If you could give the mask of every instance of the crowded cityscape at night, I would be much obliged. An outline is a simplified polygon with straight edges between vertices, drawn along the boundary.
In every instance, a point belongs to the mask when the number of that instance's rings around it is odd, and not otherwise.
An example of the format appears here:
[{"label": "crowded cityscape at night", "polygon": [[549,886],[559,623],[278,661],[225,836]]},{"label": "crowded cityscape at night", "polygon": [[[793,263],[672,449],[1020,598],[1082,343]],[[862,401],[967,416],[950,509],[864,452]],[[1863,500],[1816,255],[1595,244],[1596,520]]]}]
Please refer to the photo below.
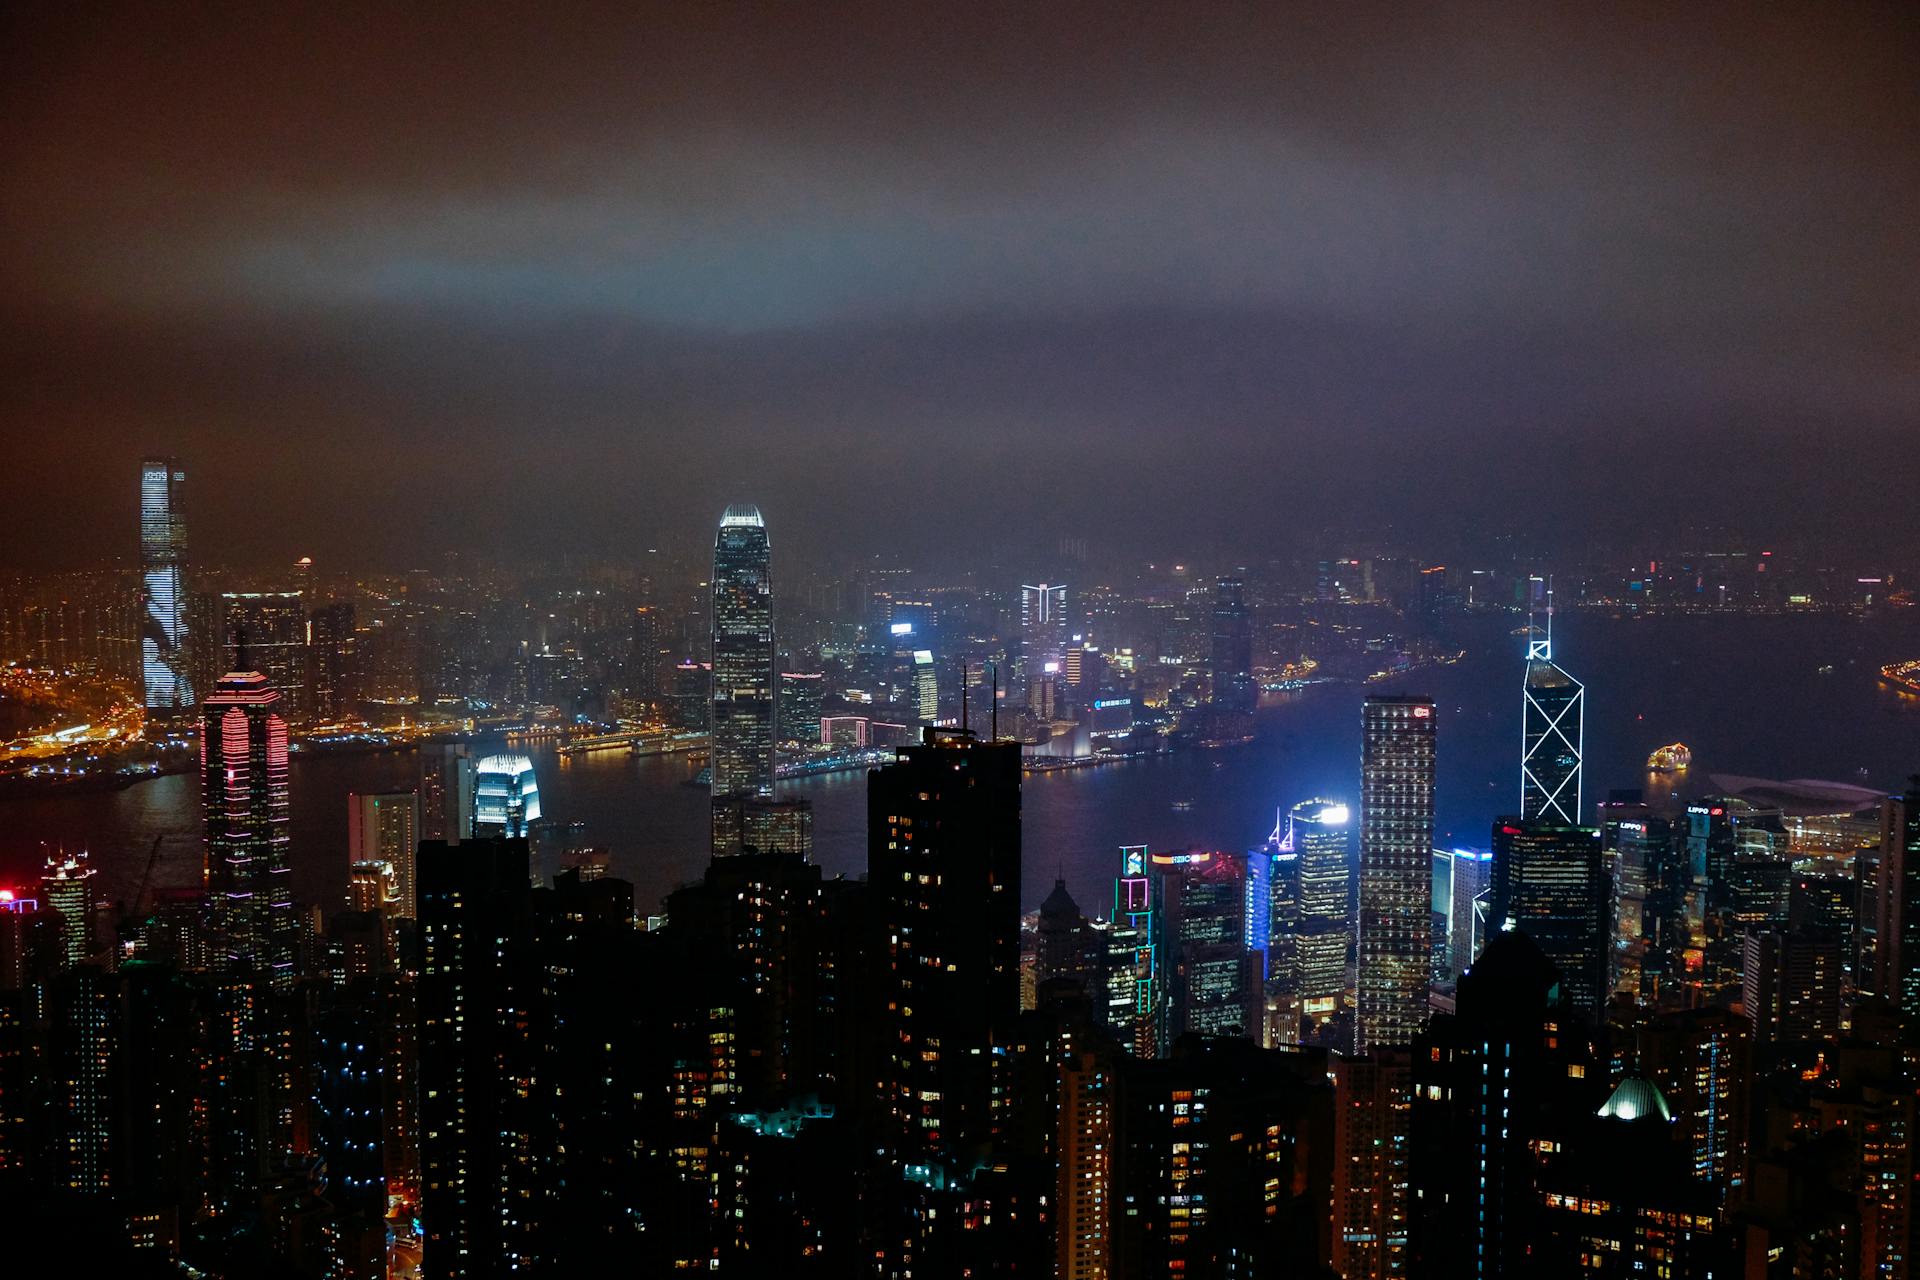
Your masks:
[{"label": "crowded cityscape at night", "polygon": [[1593,9],[1496,3],[1440,7],[833,6],[19,7],[0,38],[0,485],[12,515],[0,561],[0,1275],[300,1280],[724,1277],[1125,1280],[1906,1280],[1920,1244],[1920,315],[1920,50],[1909,14],[1869,7]]}]

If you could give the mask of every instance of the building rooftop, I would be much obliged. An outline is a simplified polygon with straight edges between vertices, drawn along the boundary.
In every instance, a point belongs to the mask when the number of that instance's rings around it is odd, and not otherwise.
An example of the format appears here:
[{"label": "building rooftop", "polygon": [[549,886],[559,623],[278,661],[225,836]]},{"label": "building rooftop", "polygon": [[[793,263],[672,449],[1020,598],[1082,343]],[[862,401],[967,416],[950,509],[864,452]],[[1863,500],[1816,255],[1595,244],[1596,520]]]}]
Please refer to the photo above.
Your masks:
[{"label": "building rooftop", "polygon": [[764,527],[764,522],[758,507],[752,504],[730,504],[726,509],[720,523],[720,528],[739,527]]}]

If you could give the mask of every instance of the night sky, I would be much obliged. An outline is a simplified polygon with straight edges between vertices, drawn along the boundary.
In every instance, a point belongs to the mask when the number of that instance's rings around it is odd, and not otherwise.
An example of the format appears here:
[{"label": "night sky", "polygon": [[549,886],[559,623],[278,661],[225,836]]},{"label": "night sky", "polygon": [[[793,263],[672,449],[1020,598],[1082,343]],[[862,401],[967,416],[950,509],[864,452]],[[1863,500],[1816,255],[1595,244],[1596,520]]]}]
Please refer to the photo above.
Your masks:
[{"label": "night sky", "polygon": [[194,478],[194,550],[205,559],[351,558],[399,565],[450,549],[621,554],[639,545],[701,542],[727,500],[759,501],[779,546],[940,554],[961,519],[1041,547],[1063,532],[1148,549],[1223,546],[1283,555],[1331,524],[1439,537],[1512,528],[1564,543],[1710,521],[1874,553],[1920,547],[1920,25],[1914,6],[1456,6],[1444,17],[1402,6],[893,5],[505,6],[11,5],[0,21],[0,411],[9,566],[65,565],[132,551],[135,460],[150,450],[181,455]]}]

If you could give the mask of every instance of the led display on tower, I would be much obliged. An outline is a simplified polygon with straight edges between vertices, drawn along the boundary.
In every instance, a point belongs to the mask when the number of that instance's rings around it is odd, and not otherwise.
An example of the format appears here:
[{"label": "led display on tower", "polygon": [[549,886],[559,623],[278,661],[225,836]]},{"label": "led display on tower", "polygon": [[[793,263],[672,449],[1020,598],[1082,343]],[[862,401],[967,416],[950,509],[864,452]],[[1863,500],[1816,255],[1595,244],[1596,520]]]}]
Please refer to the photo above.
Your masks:
[{"label": "led display on tower", "polygon": [[146,708],[155,711],[182,711],[195,703],[188,653],[187,603],[184,579],[185,529],[179,506],[179,489],[186,475],[171,459],[151,458],[142,461],[140,508],[141,548],[144,606],[141,631],[141,660]]}]

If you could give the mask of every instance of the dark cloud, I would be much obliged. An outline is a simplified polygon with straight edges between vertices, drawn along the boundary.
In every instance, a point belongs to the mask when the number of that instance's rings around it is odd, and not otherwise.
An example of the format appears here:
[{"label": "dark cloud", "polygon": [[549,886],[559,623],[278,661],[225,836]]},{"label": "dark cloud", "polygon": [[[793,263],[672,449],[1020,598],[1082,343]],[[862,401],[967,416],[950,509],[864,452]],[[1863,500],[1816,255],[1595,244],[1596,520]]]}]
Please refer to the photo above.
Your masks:
[{"label": "dark cloud", "polygon": [[[1381,7],[883,6],[569,7],[563,23],[532,8],[16,7],[3,46],[0,424],[30,485],[7,560],[118,551],[130,537],[127,470],[140,452],[169,448],[193,461],[205,506],[198,540],[248,555],[309,549],[397,558],[450,545],[616,548],[705,518],[727,495],[750,489],[805,537],[915,541],[914,504],[957,495],[992,519],[1136,537],[1285,539],[1310,521],[1449,520],[1474,507],[1610,533],[1710,510],[1773,530],[1912,545],[1920,391],[1920,56],[1906,9],[1501,6],[1428,14]],[[1538,483],[1542,464],[1565,470],[1563,492]]]}]

